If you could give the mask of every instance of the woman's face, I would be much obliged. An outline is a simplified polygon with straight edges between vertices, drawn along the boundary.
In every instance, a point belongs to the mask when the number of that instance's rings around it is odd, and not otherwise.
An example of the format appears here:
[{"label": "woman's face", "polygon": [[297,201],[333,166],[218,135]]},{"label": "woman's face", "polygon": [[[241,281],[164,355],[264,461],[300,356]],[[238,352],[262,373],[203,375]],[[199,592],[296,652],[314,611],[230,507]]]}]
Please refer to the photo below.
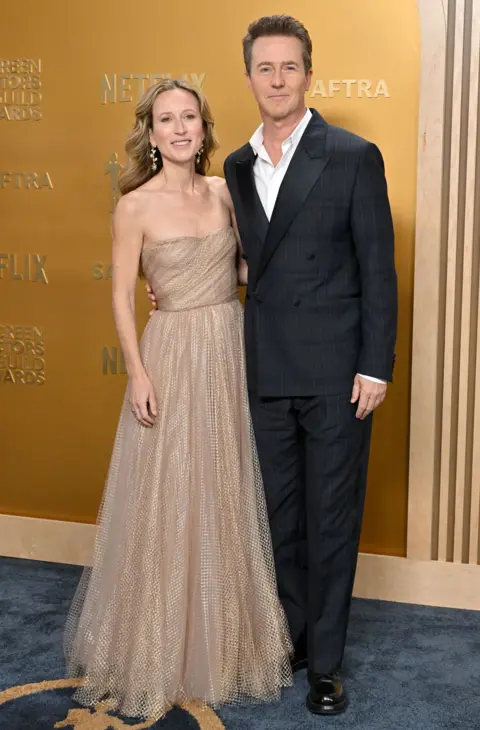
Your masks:
[{"label": "woman's face", "polygon": [[185,163],[193,160],[202,145],[205,136],[198,102],[196,96],[190,92],[182,89],[174,89],[160,93],[154,103],[152,111],[153,129],[150,133],[150,142],[153,146],[157,146],[164,161],[169,160],[175,163]]}]

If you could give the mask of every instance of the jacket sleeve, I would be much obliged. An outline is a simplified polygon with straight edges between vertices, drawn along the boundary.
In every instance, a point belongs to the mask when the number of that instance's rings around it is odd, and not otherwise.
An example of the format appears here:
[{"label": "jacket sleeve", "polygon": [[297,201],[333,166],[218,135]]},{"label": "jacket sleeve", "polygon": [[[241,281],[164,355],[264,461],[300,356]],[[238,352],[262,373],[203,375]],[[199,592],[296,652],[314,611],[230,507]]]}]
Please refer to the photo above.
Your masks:
[{"label": "jacket sleeve", "polygon": [[360,155],[353,193],[351,211],[351,226],[356,253],[359,264],[361,283],[362,342],[357,372],[391,382],[393,377],[394,355],[397,327],[397,280],[394,257],[394,233],[382,155],[374,144],[368,143]]}]

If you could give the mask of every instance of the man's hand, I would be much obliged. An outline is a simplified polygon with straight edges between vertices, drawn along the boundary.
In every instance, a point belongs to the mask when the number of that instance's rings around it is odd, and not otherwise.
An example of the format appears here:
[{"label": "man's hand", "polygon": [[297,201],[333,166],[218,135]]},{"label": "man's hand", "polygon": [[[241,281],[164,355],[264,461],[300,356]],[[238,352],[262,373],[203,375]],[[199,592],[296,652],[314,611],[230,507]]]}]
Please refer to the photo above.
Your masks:
[{"label": "man's hand", "polygon": [[355,378],[352,392],[351,403],[358,403],[356,414],[357,419],[363,420],[382,403],[385,398],[387,388],[386,384],[374,382],[357,374]]},{"label": "man's hand", "polygon": [[149,313],[149,316],[153,316],[152,315],[158,308],[157,301],[155,296],[150,286],[151,285],[147,283],[146,285],[146,289],[148,297],[152,303],[153,306]]}]

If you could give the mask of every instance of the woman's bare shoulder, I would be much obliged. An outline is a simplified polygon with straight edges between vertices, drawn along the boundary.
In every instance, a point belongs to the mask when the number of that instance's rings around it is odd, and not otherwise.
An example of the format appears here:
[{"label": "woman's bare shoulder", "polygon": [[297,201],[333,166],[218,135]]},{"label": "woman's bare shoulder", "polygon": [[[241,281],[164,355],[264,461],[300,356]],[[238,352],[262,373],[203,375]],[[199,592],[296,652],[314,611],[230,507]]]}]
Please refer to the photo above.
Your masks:
[{"label": "woman's bare shoulder", "polygon": [[224,178],[219,176],[206,176],[205,179],[210,187],[215,190],[220,190],[226,187],[226,182]]},{"label": "woman's bare shoulder", "polygon": [[140,230],[143,224],[143,220],[145,216],[145,202],[144,197],[137,189],[122,196],[119,200],[113,213],[112,220],[113,231],[117,234],[120,232],[130,231],[129,232]]},{"label": "woman's bare shoulder", "polygon": [[133,215],[138,212],[142,204],[142,194],[136,189],[121,196],[117,204],[115,211],[122,215]]},{"label": "woman's bare shoulder", "polygon": [[231,200],[226,181],[224,178],[217,176],[210,176],[206,178],[211,191],[220,197],[230,206]]},{"label": "woman's bare shoulder", "polygon": [[148,213],[149,207],[152,203],[152,193],[155,193],[155,200],[158,205],[158,200],[161,196],[158,192],[153,190],[146,185],[142,185],[134,190],[127,193],[121,197],[117,204],[115,211],[116,217],[138,217]]}]

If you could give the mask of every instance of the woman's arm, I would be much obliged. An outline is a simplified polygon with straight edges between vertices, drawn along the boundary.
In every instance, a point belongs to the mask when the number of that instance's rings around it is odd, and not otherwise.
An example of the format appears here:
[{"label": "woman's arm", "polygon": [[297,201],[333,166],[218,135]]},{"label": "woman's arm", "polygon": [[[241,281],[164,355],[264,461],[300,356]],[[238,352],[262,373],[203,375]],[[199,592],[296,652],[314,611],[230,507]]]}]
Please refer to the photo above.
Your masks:
[{"label": "woman's arm", "polygon": [[142,250],[143,236],[139,221],[138,205],[134,197],[127,196],[120,199],[113,216],[112,228],[113,244],[112,249],[113,311],[116,328],[130,382],[130,402],[134,415],[143,425],[151,426],[154,422],[148,411],[149,405],[152,414],[156,416],[156,406],[155,395],[141,359],[136,329],[135,312],[135,295],[140,255]]},{"label": "woman's arm", "polygon": [[243,257],[243,249],[237,224],[234,210],[232,202],[231,213],[232,224],[237,240],[237,264],[238,284],[242,286],[246,286],[248,282],[248,266],[246,261]]},{"label": "woman's arm", "polygon": [[219,191],[221,196],[228,208],[230,213],[231,223],[234,230],[237,242],[237,262],[238,284],[243,286],[247,286],[248,276],[248,266],[243,256],[243,249],[237,224],[233,202],[228,189],[226,182],[223,178],[215,178],[219,183]]}]

